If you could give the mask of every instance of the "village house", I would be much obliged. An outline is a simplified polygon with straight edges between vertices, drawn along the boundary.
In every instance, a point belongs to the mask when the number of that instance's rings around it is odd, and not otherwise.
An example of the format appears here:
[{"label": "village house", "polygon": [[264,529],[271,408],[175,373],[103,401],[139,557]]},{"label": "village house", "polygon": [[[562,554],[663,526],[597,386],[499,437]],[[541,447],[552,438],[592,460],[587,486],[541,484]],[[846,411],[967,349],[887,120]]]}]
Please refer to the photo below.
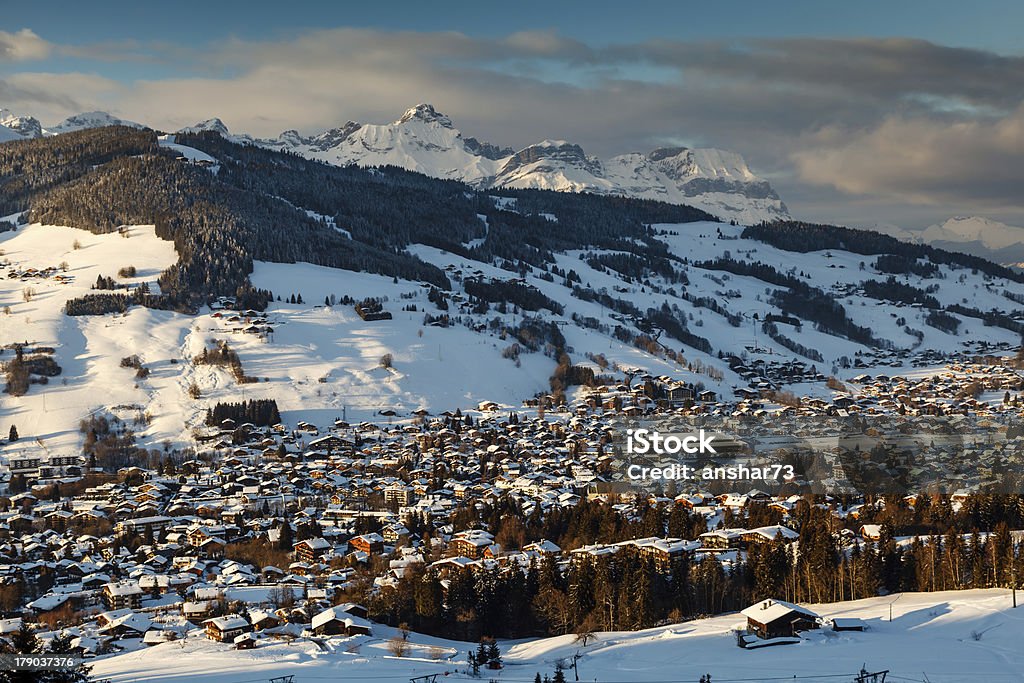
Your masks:
[{"label": "village house", "polygon": [[302,562],[311,563],[317,561],[333,549],[332,544],[322,537],[315,537],[298,542],[294,546],[294,551],[298,560]]},{"label": "village house", "polygon": [[206,635],[209,639],[225,643],[233,642],[236,637],[242,634],[250,632],[252,628],[251,624],[244,617],[236,615],[211,618],[204,621]]},{"label": "village house", "polygon": [[347,636],[360,635],[371,635],[373,626],[365,618],[354,613],[353,607],[359,607],[349,604],[343,604],[326,609],[312,617],[311,628],[318,635],[343,635]]},{"label": "village house", "polygon": [[108,609],[112,610],[128,608],[133,609],[140,609],[143,592],[137,581],[126,580],[128,581],[112,582],[104,585],[102,595],[104,603]]},{"label": "village house", "polygon": [[791,603],[773,599],[765,599],[741,611],[741,615],[747,619],[747,629],[762,639],[766,640],[775,638],[794,637],[800,632],[819,628],[818,615],[807,609]]},{"label": "village house", "polygon": [[369,533],[352,538],[348,543],[351,549],[372,555],[383,553],[384,545],[384,539],[379,533]]}]

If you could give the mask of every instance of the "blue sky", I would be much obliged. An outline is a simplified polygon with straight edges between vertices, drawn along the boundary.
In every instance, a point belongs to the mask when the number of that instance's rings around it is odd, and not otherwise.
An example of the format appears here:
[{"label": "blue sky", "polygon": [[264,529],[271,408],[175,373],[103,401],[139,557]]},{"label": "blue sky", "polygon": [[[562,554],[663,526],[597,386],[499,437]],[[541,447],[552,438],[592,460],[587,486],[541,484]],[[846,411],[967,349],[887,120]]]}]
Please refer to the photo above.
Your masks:
[{"label": "blue sky", "polygon": [[1009,51],[1020,49],[1020,28],[1024,23],[1024,4],[1008,0],[965,3],[951,0],[830,2],[819,0],[701,2],[558,2],[529,0],[498,4],[479,0],[430,3],[397,0],[385,3],[347,2],[257,2],[184,0],[172,3],[149,3],[136,0],[93,2],[10,3],[3,10],[4,23],[10,28],[33,27],[53,41],[71,44],[129,38],[198,44],[231,35],[248,38],[282,37],[323,26],[347,26],[393,30],[436,31],[452,30],[492,37],[523,30],[556,29],[563,35],[598,43],[632,42],[656,38],[677,40],[760,36],[771,37],[812,36],[914,36],[949,45]]},{"label": "blue sky", "polygon": [[134,1],[13,3],[0,9],[0,106],[39,117],[46,125],[81,110],[100,109],[167,129],[219,115],[232,129],[271,136],[288,127],[310,132],[353,120],[379,122],[394,120],[410,105],[427,100],[449,115],[465,134],[516,147],[545,138],[568,138],[599,155],[644,150],[663,144],[709,145],[740,151],[756,172],[770,179],[798,217],[864,225],[879,222],[918,227],[954,214],[979,214],[1024,224],[1019,188],[1024,179],[1024,66],[1018,28],[1024,25],[1024,3],[1014,2],[679,2],[440,2],[202,2],[150,3]]}]

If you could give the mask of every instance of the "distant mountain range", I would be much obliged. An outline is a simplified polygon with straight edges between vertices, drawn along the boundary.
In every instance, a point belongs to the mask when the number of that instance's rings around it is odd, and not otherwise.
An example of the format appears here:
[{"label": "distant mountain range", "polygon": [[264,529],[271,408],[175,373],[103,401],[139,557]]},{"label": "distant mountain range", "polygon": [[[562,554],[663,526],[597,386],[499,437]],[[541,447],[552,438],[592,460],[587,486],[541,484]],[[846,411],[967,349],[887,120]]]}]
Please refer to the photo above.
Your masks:
[{"label": "distant mountain range", "polygon": [[[369,166],[392,165],[439,178],[458,180],[480,189],[494,188],[539,189],[627,196],[694,206],[727,220],[748,224],[789,218],[788,209],[769,183],[753,173],[739,153],[710,148],[662,147],[646,153],[630,153],[603,159],[587,154],[579,145],[560,140],[545,140],[519,150],[464,136],[447,117],[426,103],[408,109],[401,117],[389,124],[366,124],[349,121],[341,126],[308,136],[291,129],[270,140],[232,133],[219,118],[203,121],[177,132],[213,130],[230,139],[294,153],[331,164]],[[0,114],[0,141],[43,136],[108,125],[142,126],[101,111],[74,116],[51,128],[43,127],[37,119],[2,110]]]},{"label": "distant mountain range", "polygon": [[940,224],[933,224],[922,230],[914,231],[905,229],[892,225],[877,225],[869,228],[905,241],[928,244],[940,248],[979,256],[1003,265],[1024,268],[1024,228],[977,216],[955,216]]},{"label": "distant mountain range", "polygon": [[[392,165],[441,178],[460,180],[478,188],[540,189],[618,195],[691,205],[727,219],[746,224],[789,217],[788,209],[768,182],[753,174],[740,154],[716,149],[660,148],[647,153],[631,153],[603,159],[588,154],[578,145],[562,140],[545,140],[519,150],[465,137],[453,124],[451,119],[425,103],[408,109],[400,118],[389,124],[363,124],[350,121],[339,127],[306,137],[291,129],[276,138],[252,140],[257,144],[340,165],[355,164],[362,166]],[[196,125],[224,132],[222,123],[215,120]]]},{"label": "distant mountain range", "polygon": [[118,125],[140,128],[145,128],[142,124],[122,119],[100,111],[88,112],[69,117],[60,123],[52,127],[44,128],[38,119],[32,116],[17,115],[7,109],[0,109],[0,142],[11,140],[28,138],[29,139],[65,133],[90,128]]},{"label": "distant mountain range", "polygon": [[[463,135],[450,118],[428,104],[418,104],[389,124],[351,122],[308,136],[291,129],[272,139],[231,132],[219,117],[202,121],[176,132],[215,131],[230,141],[253,144],[340,166],[353,164],[365,167],[391,165],[438,178],[462,181],[477,189],[500,188],[537,189],[625,196],[695,206],[721,218],[747,224],[790,218],[787,207],[769,183],[752,172],[740,154],[713,148],[663,147],[644,153],[628,153],[603,159],[586,153],[579,145],[563,140],[545,140],[518,150]],[[1024,267],[1024,229],[981,217],[956,217],[922,230],[907,230],[894,225],[876,225],[869,228],[904,240],[977,255],[1005,265]],[[53,135],[89,128],[116,125],[144,128],[142,124],[97,111],[75,115],[51,127],[44,127],[37,118],[0,109],[0,142]]]}]

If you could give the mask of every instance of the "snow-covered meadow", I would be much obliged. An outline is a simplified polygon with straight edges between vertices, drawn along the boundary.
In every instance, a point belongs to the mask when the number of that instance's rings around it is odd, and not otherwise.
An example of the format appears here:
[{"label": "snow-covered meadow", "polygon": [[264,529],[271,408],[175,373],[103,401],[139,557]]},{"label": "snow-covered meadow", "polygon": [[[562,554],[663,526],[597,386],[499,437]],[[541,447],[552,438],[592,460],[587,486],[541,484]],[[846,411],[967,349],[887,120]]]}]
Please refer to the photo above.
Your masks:
[{"label": "snow-covered meadow", "polygon": [[1009,590],[992,589],[887,596],[843,603],[807,606],[822,617],[856,617],[866,622],[868,631],[836,633],[827,628],[807,632],[798,644],[747,650],[738,648],[732,631],[745,621],[736,613],[633,632],[598,633],[585,647],[573,635],[500,643],[505,665],[501,671],[484,671],[479,679],[469,676],[465,657],[476,645],[411,634],[409,655],[395,658],[388,648],[388,642],[398,631],[375,624],[373,636],[330,637],[319,645],[303,638],[290,643],[261,638],[253,651],[238,651],[205,639],[198,631],[183,640],[94,660],[94,675],[118,683],[258,683],[277,676],[294,675],[296,682],[331,680],[406,682],[412,677],[438,673],[439,680],[488,680],[531,683],[536,673],[551,674],[559,661],[569,663],[578,652],[579,680],[624,683],[696,682],[708,672],[716,682],[747,682],[793,680],[827,683],[852,681],[863,665],[869,671],[889,670],[889,681],[927,681],[935,683],[1021,681],[1024,677],[1024,607],[1012,610]]}]

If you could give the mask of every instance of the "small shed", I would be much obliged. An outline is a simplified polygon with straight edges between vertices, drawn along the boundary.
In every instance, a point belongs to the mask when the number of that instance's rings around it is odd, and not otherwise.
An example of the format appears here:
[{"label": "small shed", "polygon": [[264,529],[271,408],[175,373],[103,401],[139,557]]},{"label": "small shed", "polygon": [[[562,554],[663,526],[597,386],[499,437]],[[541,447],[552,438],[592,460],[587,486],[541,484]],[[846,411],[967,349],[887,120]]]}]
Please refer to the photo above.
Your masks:
[{"label": "small shed", "polygon": [[233,642],[235,649],[242,650],[253,649],[256,642],[255,636],[250,632],[248,633],[243,633],[237,636],[233,640]]},{"label": "small shed", "polygon": [[867,627],[866,623],[862,620],[858,618],[842,617],[832,618],[832,630],[837,632],[848,631],[865,631]]}]

